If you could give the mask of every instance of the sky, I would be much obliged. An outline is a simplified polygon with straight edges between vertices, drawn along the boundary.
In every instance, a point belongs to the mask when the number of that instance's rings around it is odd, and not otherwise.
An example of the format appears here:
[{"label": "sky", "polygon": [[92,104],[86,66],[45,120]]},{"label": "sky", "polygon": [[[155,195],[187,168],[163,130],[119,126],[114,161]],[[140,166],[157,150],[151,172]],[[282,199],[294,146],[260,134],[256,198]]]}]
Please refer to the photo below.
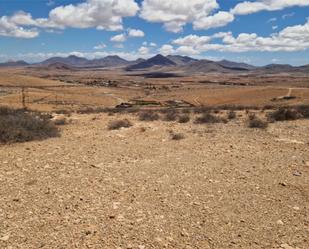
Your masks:
[{"label": "sky", "polygon": [[164,55],[173,54],[184,55],[201,59],[220,60],[224,59],[248,63],[253,65],[282,64],[302,65],[309,64],[309,0],[178,0],[0,0],[0,62],[11,60],[24,60],[28,62],[38,62],[53,56],[62,56],[75,55],[88,58],[100,58],[109,55],[117,55],[129,60],[140,58],[148,58],[159,53]]}]

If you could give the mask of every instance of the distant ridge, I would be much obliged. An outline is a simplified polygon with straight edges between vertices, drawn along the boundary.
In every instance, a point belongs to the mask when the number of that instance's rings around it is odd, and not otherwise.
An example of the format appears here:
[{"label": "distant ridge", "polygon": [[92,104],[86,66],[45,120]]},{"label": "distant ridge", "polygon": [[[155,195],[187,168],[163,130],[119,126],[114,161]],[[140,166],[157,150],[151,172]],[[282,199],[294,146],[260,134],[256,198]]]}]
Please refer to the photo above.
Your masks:
[{"label": "distant ridge", "polygon": [[108,56],[103,58],[90,60],[80,57],[73,55],[66,57],[53,57],[46,60],[38,64],[41,65],[48,65],[56,63],[60,63],[76,67],[114,67],[126,65],[129,63],[128,61],[123,59],[116,55],[114,56]]},{"label": "distant ridge", "polygon": [[252,70],[256,68],[256,67],[249,64],[244,63],[234,62],[226,60],[222,60],[218,62],[216,62],[220,65],[226,68],[238,70]]},{"label": "distant ridge", "polygon": [[156,66],[161,66],[159,67],[168,66],[176,66],[176,63],[164,56],[160,54],[157,55],[149,59],[139,63],[127,67],[126,70],[131,71],[136,70],[147,69]]},{"label": "distant ridge", "polygon": [[22,60],[18,60],[20,61],[9,61],[4,63],[0,63],[0,67],[22,67],[30,65],[26,62]]},{"label": "distant ridge", "polygon": [[56,63],[60,63],[65,64],[71,66],[76,66],[78,67],[87,65],[89,62],[89,60],[85,58],[80,57],[73,55],[71,55],[67,57],[52,57],[38,64],[41,65],[48,65]]},{"label": "distant ridge", "polygon": [[7,67],[23,67],[28,66],[40,68],[60,70],[77,70],[81,68],[115,68],[124,69],[128,71],[149,71],[156,72],[193,74],[217,72],[218,73],[249,73],[266,74],[289,73],[309,73],[309,65],[297,66],[293,66],[286,64],[271,64],[259,67],[245,63],[229,61],[228,60],[214,61],[204,59],[200,60],[186,56],[176,55],[170,55],[164,56],[159,54],[148,59],[144,59],[140,58],[134,61],[128,61],[116,55],[112,55],[96,59],[89,59],[72,55],[65,57],[52,57],[39,63],[31,64],[21,60],[19,61],[11,61],[0,63],[0,68]]},{"label": "distant ridge", "polygon": [[172,61],[178,65],[184,65],[194,62],[198,61],[198,60],[187,56],[173,55],[168,55],[167,58]]}]

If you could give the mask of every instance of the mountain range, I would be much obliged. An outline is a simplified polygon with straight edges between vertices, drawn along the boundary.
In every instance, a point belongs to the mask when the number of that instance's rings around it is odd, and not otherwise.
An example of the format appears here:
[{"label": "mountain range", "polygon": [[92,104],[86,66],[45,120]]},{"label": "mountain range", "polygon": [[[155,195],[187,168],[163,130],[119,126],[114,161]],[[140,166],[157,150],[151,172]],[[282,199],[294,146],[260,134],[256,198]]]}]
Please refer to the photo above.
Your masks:
[{"label": "mountain range", "polygon": [[217,72],[222,73],[238,73],[245,72],[268,73],[290,73],[294,72],[309,73],[309,65],[306,65],[297,67],[289,65],[279,64],[272,64],[261,67],[257,67],[249,64],[230,61],[226,60],[218,61],[204,60],[206,59],[199,60],[187,56],[173,55],[164,56],[160,54],[148,59],[138,59],[134,61],[128,61],[116,55],[114,56],[109,56],[98,59],[88,59],[72,55],[65,57],[53,57],[39,63],[33,64],[29,64],[24,61],[11,61],[4,63],[0,63],[0,67],[22,67],[29,66],[37,68],[44,68],[64,70],[77,70],[81,68],[121,68],[127,71],[141,71],[158,70],[162,72],[181,72],[189,74]]}]

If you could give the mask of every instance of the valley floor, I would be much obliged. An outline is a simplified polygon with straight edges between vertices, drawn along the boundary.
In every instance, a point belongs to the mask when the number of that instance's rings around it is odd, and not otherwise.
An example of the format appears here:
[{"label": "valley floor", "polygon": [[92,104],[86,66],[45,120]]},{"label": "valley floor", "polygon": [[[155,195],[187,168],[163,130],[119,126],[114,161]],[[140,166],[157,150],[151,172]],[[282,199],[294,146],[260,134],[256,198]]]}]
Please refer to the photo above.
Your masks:
[{"label": "valley floor", "polygon": [[[227,124],[204,125],[171,123],[159,121],[147,123],[138,121],[134,116],[126,116],[134,123],[133,127],[116,131],[107,130],[107,123],[120,117],[103,114],[93,115],[72,115],[72,123],[62,127],[61,137],[37,142],[0,146],[0,249],[71,248],[145,249],[152,248],[190,249],[261,248],[305,249],[309,247],[309,120],[302,120],[272,124],[265,130],[247,129],[241,120],[232,121]],[[180,141],[170,140],[170,131],[182,133],[186,137]]]}]

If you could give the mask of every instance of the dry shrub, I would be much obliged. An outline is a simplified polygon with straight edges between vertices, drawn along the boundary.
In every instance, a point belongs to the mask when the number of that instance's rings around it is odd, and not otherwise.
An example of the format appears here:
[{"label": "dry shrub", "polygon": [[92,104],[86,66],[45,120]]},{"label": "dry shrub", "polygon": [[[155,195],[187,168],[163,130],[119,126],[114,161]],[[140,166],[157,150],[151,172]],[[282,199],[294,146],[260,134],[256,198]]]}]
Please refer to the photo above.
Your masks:
[{"label": "dry shrub", "polygon": [[268,116],[269,120],[272,121],[283,121],[296,120],[302,117],[302,115],[298,110],[289,108],[279,108],[279,109],[275,111],[270,113]]},{"label": "dry shrub", "polygon": [[296,108],[296,109],[303,117],[304,118],[308,119],[309,117],[309,105],[300,105],[294,108]]},{"label": "dry shrub", "polygon": [[88,107],[84,108],[77,110],[77,113],[80,114],[89,114],[102,113],[110,111],[110,109],[101,107],[94,108],[92,107]]},{"label": "dry shrub", "polygon": [[185,136],[181,133],[171,133],[171,139],[174,140],[181,140],[185,138]]},{"label": "dry shrub", "polygon": [[59,132],[57,128],[50,120],[50,116],[38,112],[34,112],[18,109],[20,110],[16,110],[4,107],[0,107],[0,143],[11,143],[24,142],[36,140],[42,140],[50,137],[54,137],[59,136]]},{"label": "dry shrub", "polygon": [[163,120],[166,121],[170,122],[172,121],[176,121],[178,117],[177,111],[175,110],[168,110],[163,117]]},{"label": "dry shrub", "polygon": [[266,129],[268,127],[268,123],[265,121],[264,121],[257,117],[256,116],[255,114],[251,114],[250,116],[249,114],[248,122],[248,126],[249,128],[253,128]]},{"label": "dry shrub", "polygon": [[108,129],[111,130],[117,130],[121,128],[128,128],[132,126],[133,126],[131,122],[129,120],[125,119],[121,120],[118,120],[112,121],[108,123]]},{"label": "dry shrub", "polygon": [[190,116],[186,114],[182,115],[181,114],[178,118],[178,122],[181,123],[188,123],[190,120]]},{"label": "dry shrub", "polygon": [[55,113],[57,114],[61,114],[66,115],[70,117],[72,115],[72,111],[71,110],[59,109],[61,110],[56,110]]},{"label": "dry shrub", "polygon": [[227,118],[231,120],[236,118],[236,112],[233,110],[232,110],[228,112]]},{"label": "dry shrub", "polygon": [[191,112],[191,110],[187,108],[186,108],[182,110],[182,113],[186,114],[190,114]]},{"label": "dry shrub", "polygon": [[224,118],[213,115],[211,113],[207,112],[205,113],[201,116],[197,118],[196,117],[195,123],[198,124],[202,124],[219,123],[227,123],[227,120]]},{"label": "dry shrub", "polygon": [[139,120],[142,121],[152,121],[159,120],[160,117],[156,112],[148,110],[149,111],[144,111],[140,113],[139,114]]}]

